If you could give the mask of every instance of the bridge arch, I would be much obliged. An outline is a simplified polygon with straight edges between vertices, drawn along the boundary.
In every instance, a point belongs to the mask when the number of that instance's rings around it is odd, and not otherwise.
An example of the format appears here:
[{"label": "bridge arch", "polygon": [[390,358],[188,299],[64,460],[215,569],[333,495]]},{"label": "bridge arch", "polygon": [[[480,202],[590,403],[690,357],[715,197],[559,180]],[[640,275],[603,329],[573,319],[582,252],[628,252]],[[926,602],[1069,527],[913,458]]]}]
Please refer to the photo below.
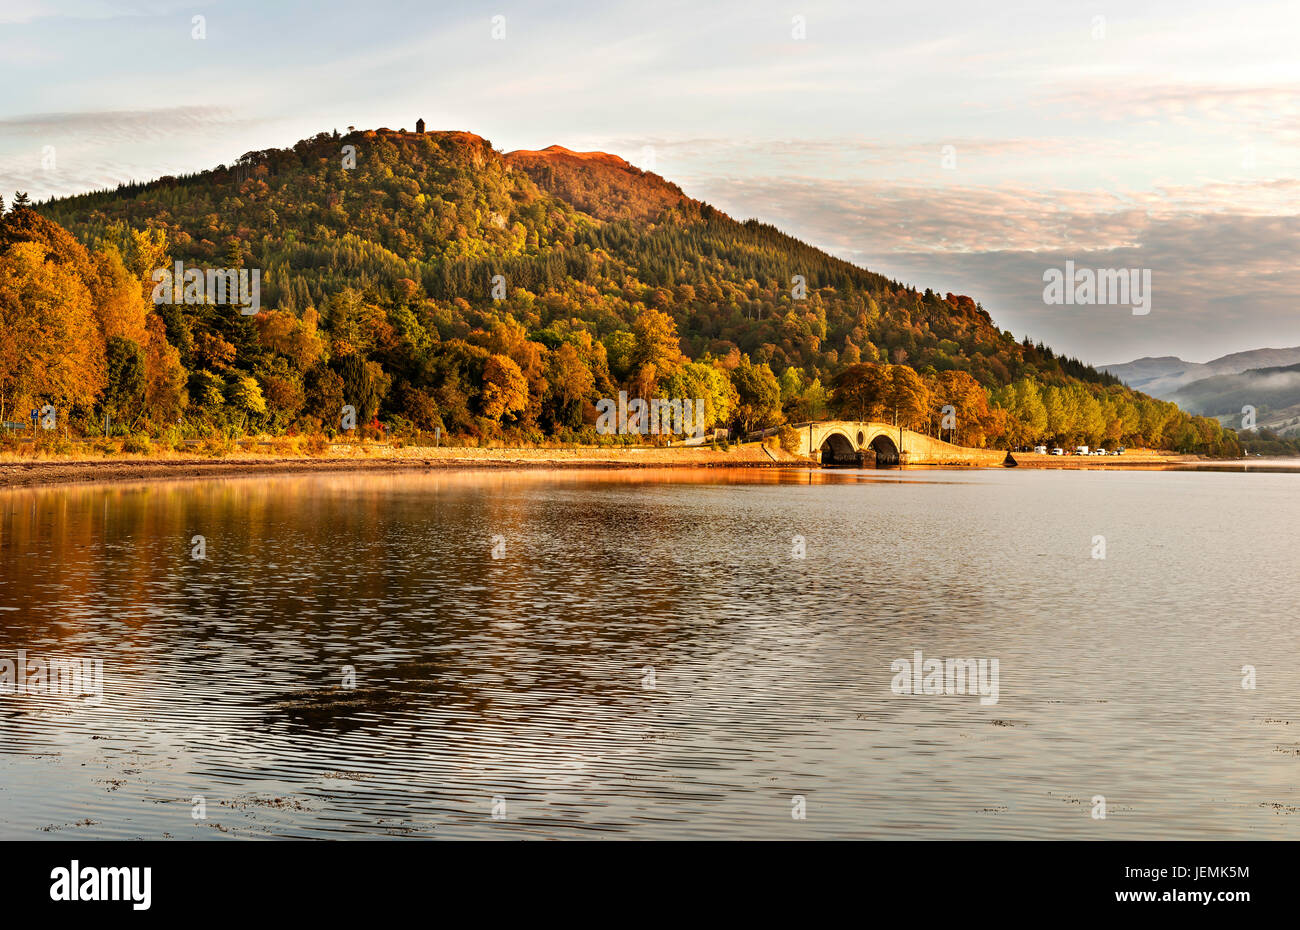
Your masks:
[{"label": "bridge arch", "polygon": [[877,467],[898,465],[900,459],[898,446],[892,437],[883,431],[873,437],[865,448],[874,453],[874,459]]},{"label": "bridge arch", "polygon": [[835,429],[824,434],[818,451],[820,460],[823,465],[844,464],[856,464],[858,460],[858,448],[844,431]]}]

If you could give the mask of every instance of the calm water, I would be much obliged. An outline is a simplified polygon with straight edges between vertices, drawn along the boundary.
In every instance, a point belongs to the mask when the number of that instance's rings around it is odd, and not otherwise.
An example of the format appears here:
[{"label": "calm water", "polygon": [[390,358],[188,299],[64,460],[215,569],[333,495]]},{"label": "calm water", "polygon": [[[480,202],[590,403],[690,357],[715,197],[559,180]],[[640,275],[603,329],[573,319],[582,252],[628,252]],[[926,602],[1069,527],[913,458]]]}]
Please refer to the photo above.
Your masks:
[{"label": "calm water", "polygon": [[[1297,634],[1298,474],[1019,470],[802,473],[581,472],[288,477],[0,491],[0,658],[68,656],[103,659],[103,702],[40,693],[0,696],[0,838],[472,837],[769,838],[1300,838],[1300,638]],[[891,661],[924,655],[998,659],[1000,702],[984,707],[975,695],[893,695]],[[190,558],[195,534],[206,537],[206,560]],[[1242,689],[1242,665],[1257,669],[1257,688]],[[1107,819],[1091,818],[1094,795],[1106,797]],[[806,558],[792,558],[792,536],[803,536]],[[1106,559],[1093,558],[1095,536],[1105,536]],[[806,820],[792,818],[796,796],[804,798]]]}]

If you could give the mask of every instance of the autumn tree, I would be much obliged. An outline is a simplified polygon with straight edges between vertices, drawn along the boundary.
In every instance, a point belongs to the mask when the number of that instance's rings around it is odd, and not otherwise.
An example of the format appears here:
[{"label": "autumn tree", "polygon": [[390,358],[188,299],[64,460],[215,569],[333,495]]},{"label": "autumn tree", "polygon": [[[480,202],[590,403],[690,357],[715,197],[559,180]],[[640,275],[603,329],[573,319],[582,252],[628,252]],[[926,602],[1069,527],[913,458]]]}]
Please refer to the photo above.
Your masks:
[{"label": "autumn tree", "polygon": [[953,421],[947,439],[957,443],[959,435],[966,445],[981,446],[991,431],[992,424],[988,393],[968,372],[957,370],[938,372],[931,395],[933,404],[939,415],[940,438],[942,438],[943,420],[943,406],[952,407]]},{"label": "autumn tree", "polygon": [[42,400],[65,410],[73,405],[88,406],[94,403],[104,388],[106,380],[104,350],[93,315],[91,293],[80,275],[51,260],[44,245],[36,241],[14,243],[0,257],[0,418],[18,402]]},{"label": "autumn tree", "polygon": [[304,379],[305,406],[304,413],[332,430],[340,429],[342,409],[346,403],[344,379],[334,369],[322,362],[316,365],[308,371]]},{"label": "autumn tree", "polygon": [[581,426],[583,421],[584,403],[592,400],[595,378],[575,346],[568,342],[563,342],[549,353],[546,383],[548,392],[546,403],[552,425],[574,427]]},{"label": "autumn tree", "polygon": [[445,427],[436,400],[424,390],[407,385],[401,385],[397,390],[398,410],[416,429],[431,431]]},{"label": "autumn tree", "polygon": [[528,338],[527,331],[517,320],[508,317],[494,322],[487,334],[478,337],[477,341],[492,353],[510,358],[524,377],[527,387],[525,405],[517,419],[530,424],[535,423],[541,412],[541,408],[549,389],[547,377],[548,372],[547,351],[545,346]]},{"label": "autumn tree", "polygon": [[219,333],[204,330],[194,337],[194,354],[201,367],[215,371],[224,371],[236,363],[237,349]]},{"label": "autumn tree", "polygon": [[1000,389],[995,393],[994,402],[1008,414],[1007,437],[1014,446],[1033,443],[1047,436],[1048,420],[1039,385],[1034,380],[1022,379]]},{"label": "autumn tree", "polygon": [[146,342],[146,317],[148,305],[142,297],[140,282],[126,267],[118,250],[110,244],[105,250],[92,253],[96,273],[91,286],[94,313],[105,342],[117,337],[130,340],[141,347]]},{"label": "autumn tree", "polygon": [[225,402],[229,411],[242,417],[241,426],[246,426],[249,417],[262,417],[267,411],[265,399],[260,386],[254,377],[236,371],[227,378],[224,391]]},{"label": "autumn tree", "polygon": [[618,330],[605,337],[603,342],[606,350],[610,374],[618,382],[624,381],[632,372],[636,363],[637,339],[635,334],[622,330]]},{"label": "autumn tree", "polygon": [[493,353],[486,361],[483,372],[483,385],[480,403],[481,415],[491,421],[499,421],[504,417],[514,417],[526,408],[528,400],[528,385],[518,365],[509,357]]},{"label": "autumn tree", "polygon": [[704,405],[703,421],[706,429],[729,422],[738,404],[738,392],[727,373],[718,367],[704,362],[688,362],[660,384],[659,396],[665,399],[696,402],[703,401]]},{"label": "autumn tree", "polygon": [[144,355],[145,382],[144,387],[144,401],[148,417],[156,423],[170,422],[179,416],[186,402],[184,391],[186,379],[186,373],[181,363],[179,351],[167,341],[165,324],[160,316],[150,313],[146,321],[146,337]]},{"label": "autumn tree", "polygon": [[125,248],[125,260],[130,273],[141,283],[142,293],[146,300],[150,300],[154,287],[153,272],[169,266],[169,247],[166,231],[157,227],[143,230],[128,230],[120,226],[118,232],[122,235]]},{"label": "autumn tree", "polygon": [[308,370],[321,358],[324,351],[324,342],[315,327],[314,313],[303,320],[282,310],[271,310],[255,315],[254,322],[259,342],[268,349],[287,358],[298,371],[303,372]]},{"label": "autumn tree", "polygon": [[668,314],[651,308],[640,313],[633,325],[635,344],[631,360],[632,374],[638,370],[649,371],[648,387],[640,396],[648,398],[654,394],[658,381],[669,377],[676,372],[684,361],[675,322]]},{"label": "autumn tree", "polygon": [[742,436],[753,430],[779,425],[782,420],[779,383],[767,364],[753,365],[747,356],[743,356],[740,363],[731,373],[731,380],[738,396],[734,416],[741,428]]},{"label": "autumn tree", "polygon": [[840,416],[866,422],[877,417],[888,393],[888,375],[881,367],[871,363],[859,363],[845,368],[832,380],[829,401],[831,406]]},{"label": "autumn tree", "polygon": [[889,368],[884,405],[887,412],[892,411],[896,423],[907,426],[926,418],[930,403],[930,392],[920,375],[913,369],[904,365],[894,365]]}]

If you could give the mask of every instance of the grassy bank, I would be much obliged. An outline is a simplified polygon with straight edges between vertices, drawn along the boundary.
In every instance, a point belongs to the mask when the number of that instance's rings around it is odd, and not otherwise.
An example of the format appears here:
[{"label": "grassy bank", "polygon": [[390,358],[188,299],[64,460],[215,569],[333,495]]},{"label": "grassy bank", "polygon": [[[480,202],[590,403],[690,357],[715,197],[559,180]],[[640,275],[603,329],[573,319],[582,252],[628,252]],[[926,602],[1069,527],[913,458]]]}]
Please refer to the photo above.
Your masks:
[{"label": "grassy bank", "polygon": [[369,442],[363,443],[325,443],[308,454],[294,449],[278,453],[274,447],[253,443],[238,444],[201,457],[186,449],[151,449],[147,452],[105,451],[86,444],[62,455],[45,451],[0,453],[0,486],[20,486],[52,483],[133,480],[164,478],[283,474],[340,471],[459,468],[791,467],[807,463],[781,450],[776,444],[745,443],[728,447],[649,447],[627,446],[533,448],[486,447],[414,447]]}]

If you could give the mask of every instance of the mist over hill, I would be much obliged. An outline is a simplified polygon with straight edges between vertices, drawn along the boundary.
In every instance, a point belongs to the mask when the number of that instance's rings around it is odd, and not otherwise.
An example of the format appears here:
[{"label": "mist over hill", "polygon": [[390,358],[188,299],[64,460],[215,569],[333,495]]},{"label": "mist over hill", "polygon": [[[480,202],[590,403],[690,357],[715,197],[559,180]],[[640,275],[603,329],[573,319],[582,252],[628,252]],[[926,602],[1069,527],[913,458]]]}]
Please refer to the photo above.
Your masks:
[{"label": "mist over hill", "polygon": [[1189,413],[1220,418],[1225,424],[1236,425],[1243,421],[1247,411],[1252,412],[1257,427],[1269,429],[1281,435],[1300,434],[1300,365],[1256,369],[1199,379],[1181,388],[1170,398]]},{"label": "mist over hill", "polygon": [[1098,366],[1099,370],[1107,372],[1117,377],[1130,387],[1159,398],[1172,400],[1182,389],[1198,380],[1220,375],[1229,375],[1253,369],[1287,366],[1300,363],[1300,347],[1287,348],[1266,348],[1229,354],[1204,363],[1192,363],[1173,356],[1147,357],[1124,363]]}]

